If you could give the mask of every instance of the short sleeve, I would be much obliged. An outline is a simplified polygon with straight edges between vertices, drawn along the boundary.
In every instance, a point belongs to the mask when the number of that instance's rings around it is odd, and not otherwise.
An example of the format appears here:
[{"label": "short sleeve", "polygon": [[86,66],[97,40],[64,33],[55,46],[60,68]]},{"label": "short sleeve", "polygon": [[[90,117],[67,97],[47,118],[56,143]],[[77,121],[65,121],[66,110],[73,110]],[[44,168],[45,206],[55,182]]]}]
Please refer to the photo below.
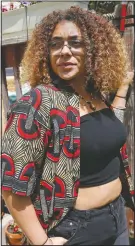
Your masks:
[{"label": "short sleeve", "polygon": [[30,92],[22,97],[12,109],[8,120],[2,142],[2,156],[1,154],[2,162],[2,189],[5,190],[11,191],[16,194],[24,196],[29,196],[33,193],[36,183],[36,175],[37,169],[41,168],[43,158],[43,154],[47,146],[48,141],[47,136],[48,127],[47,122],[49,121],[49,117],[48,113],[44,114],[45,120],[42,116],[43,112],[42,113],[43,102],[41,96],[42,92],[38,89],[35,89]]}]

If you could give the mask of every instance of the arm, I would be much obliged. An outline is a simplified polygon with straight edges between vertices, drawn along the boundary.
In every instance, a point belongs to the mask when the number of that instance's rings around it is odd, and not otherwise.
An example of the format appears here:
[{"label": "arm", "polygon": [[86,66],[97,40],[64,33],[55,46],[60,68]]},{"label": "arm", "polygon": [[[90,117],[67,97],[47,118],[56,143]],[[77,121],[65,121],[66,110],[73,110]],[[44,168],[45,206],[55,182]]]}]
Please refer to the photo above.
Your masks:
[{"label": "arm", "polygon": [[[42,159],[42,155],[45,147],[42,140],[42,136],[40,132],[41,128],[37,128],[38,125],[34,118],[30,123],[31,123],[31,127],[29,131],[21,125],[25,120],[25,127],[27,123],[28,115],[23,119],[24,115],[21,110],[20,114],[20,104],[15,105],[19,108],[17,109],[13,108],[13,111],[10,115],[5,131],[3,138],[2,145],[2,182],[3,197],[8,208],[11,214],[18,225],[22,230],[32,245],[43,245],[47,241],[48,246],[51,241],[47,236],[39,221],[30,197],[33,193],[35,187],[36,181],[36,167],[37,163],[41,166]],[[23,101],[21,105],[22,105],[27,112],[29,112],[32,110],[32,106],[29,104],[24,105]],[[43,134],[46,134],[46,128],[42,129]],[[36,144],[41,147],[39,148],[41,149],[35,148]],[[35,156],[35,153],[39,153],[38,157],[39,159]],[[29,134],[28,136],[27,131]]]},{"label": "arm", "polygon": [[121,85],[121,86],[118,90],[113,101],[112,106],[115,108],[121,109],[125,109],[126,105],[126,97],[129,86],[130,85]]},{"label": "arm", "polygon": [[128,72],[127,76],[120,87],[119,88],[115,96],[111,105],[115,114],[118,119],[122,122],[124,121],[124,111],[126,108],[126,104],[127,94],[129,87],[129,83],[130,85],[132,81],[134,76],[134,72]]},{"label": "arm", "polygon": [[[46,91],[44,93],[44,97],[43,99],[39,89],[37,89],[32,90],[30,95],[28,94],[24,95],[22,99],[13,107],[7,124],[3,138],[2,145],[2,153],[1,157],[2,161],[2,184],[3,196],[6,204],[11,214],[26,236],[31,244],[38,245],[63,245],[67,240],[61,237],[58,237],[50,239],[47,236],[39,221],[32,203],[31,196],[35,190],[35,186],[37,181],[37,171],[43,164],[43,158],[45,150],[48,144],[48,140],[47,129],[49,129],[49,106],[50,100]],[[40,108],[40,102],[43,102],[43,100],[48,103],[42,105],[47,105],[47,107],[41,107],[41,110],[36,110],[36,107]],[[35,98],[39,98],[35,104]]]},{"label": "arm", "polygon": [[117,109],[125,109],[126,107],[126,96],[128,91],[129,85],[132,82],[134,74],[133,72],[128,72],[127,76],[122,84],[118,90],[113,101],[112,106],[113,107]]},{"label": "arm", "polygon": [[48,240],[47,244],[50,245],[49,242],[48,238],[45,232],[40,224],[37,217],[32,203],[30,197],[25,197],[14,194],[10,191],[3,191],[3,197],[8,208],[11,214],[15,220],[18,225],[22,230],[31,243],[35,245],[42,245]]}]

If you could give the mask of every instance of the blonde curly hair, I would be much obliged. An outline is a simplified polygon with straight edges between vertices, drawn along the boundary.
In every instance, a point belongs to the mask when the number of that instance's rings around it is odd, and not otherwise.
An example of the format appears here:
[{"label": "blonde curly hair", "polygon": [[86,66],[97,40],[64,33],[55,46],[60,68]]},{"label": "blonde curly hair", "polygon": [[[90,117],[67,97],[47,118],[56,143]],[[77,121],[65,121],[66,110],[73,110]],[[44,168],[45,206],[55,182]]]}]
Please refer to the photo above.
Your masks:
[{"label": "blonde curly hair", "polygon": [[91,11],[82,8],[78,7],[72,7],[66,10],[62,11],[54,11],[50,14],[43,18],[40,23],[36,25],[23,57],[21,64],[22,68],[22,77],[23,81],[29,81],[31,87],[35,87],[39,84],[49,84],[53,82],[53,79],[51,75],[51,71],[52,71],[49,60],[49,44],[51,37],[56,25],[62,20],[66,20],[74,22],[80,29],[82,34],[83,39],[85,48],[85,58],[86,79],[85,86],[90,84],[94,80],[94,87],[102,92],[114,92],[118,89],[127,73],[128,69],[128,59],[125,48],[124,41],[121,37],[120,34],[113,25],[112,23],[107,21],[104,17],[91,12]]}]

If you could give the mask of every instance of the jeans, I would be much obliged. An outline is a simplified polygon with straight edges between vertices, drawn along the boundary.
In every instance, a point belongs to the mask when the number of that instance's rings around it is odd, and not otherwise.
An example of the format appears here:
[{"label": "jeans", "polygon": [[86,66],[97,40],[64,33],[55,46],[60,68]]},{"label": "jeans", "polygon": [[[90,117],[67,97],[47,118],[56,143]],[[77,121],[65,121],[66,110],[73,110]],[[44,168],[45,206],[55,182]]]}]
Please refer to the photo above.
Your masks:
[{"label": "jeans", "polygon": [[129,245],[129,238],[127,226],[126,214],[124,204],[124,200],[122,196],[119,196],[117,199],[107,205],[97,209],[83,210],[78,210],[73,208],[58,225],[51,230],[48,234],[49,237],[56,237],[58,236],[66,238],[68,240],[65,245]]}]

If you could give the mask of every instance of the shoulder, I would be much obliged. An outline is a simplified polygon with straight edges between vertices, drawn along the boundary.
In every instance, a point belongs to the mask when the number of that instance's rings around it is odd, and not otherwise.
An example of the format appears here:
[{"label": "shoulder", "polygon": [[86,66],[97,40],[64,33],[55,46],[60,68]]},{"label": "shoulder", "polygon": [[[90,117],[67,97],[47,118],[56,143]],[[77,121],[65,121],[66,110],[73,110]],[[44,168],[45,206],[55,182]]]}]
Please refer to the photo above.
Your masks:
[{"label": "shoulder", "polygon": [[12,115],[18,115],[18,117],[23,116],[21,117],[25,117],[26,121],[32,121],[36,120],[42,125],[48,127],[49,121],[50,112],[52,105],[50,93],[57,90],[54,86],[48,85],[39,85],[31,89],[25,94],[16,102],[12,105],[9,112],[8,113],[8,118]]},{"label": "shoulder", "polygon": [[50,104],[50,92],[57,91],[57,88],[52,85],[39,85],[33,88],[32,88],[26,93],[17,101],[11,106],[10,111],[18,113],[20,112],[25,113],[27,114],[30,107],[34,108],[32,109],[38,112],[39,111],[41,106],[43,106],[43,103],[45,103],[45,108],[48,108]]}]

